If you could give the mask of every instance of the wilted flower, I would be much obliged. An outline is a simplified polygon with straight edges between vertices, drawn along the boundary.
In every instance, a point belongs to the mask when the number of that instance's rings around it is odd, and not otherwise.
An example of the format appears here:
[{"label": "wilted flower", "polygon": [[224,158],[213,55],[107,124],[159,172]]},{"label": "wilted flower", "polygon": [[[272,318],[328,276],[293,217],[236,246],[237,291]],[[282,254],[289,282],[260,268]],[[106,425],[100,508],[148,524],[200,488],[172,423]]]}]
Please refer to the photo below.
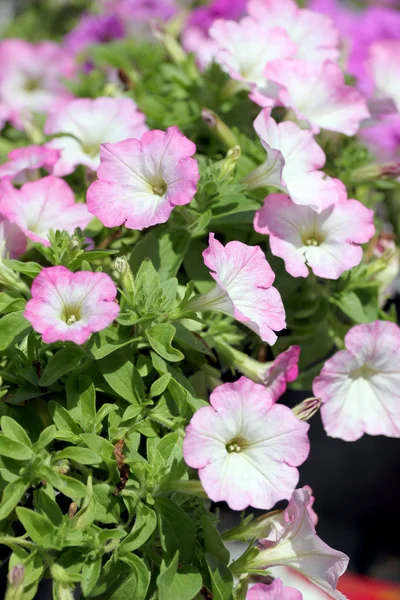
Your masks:
[{"label": "wilted flower", "polygon": [[87,195],[88,208],[107,228],[123,224],[128,228],[140,230],[168,220],[175,206],[187,204],[193,199],[199,177],[198,164],[192,157],[196,150],[196,145],[183,135],[176,126],[168,128],[166,132],[155,130],[147,132],[140,139],[129,139],[113,144],[102,144],[100,154],[101,162],[98,172],[99,179],[89,187]]},{"label": "wilted flower", "polygon": [[94,99],[82,98],[72,100],[56,111],[52,112],[46,121],[45,130],[46,135],[68,134],[64,136],[56,137],[48,143],[49,147],[59,149],[61,155],[53,170],[53,174],[60,176],[72,173],[78,164],[82,164],[94,171],[98,168],[100,161],[100,144],[108,142],[118,142],[127,138],[139,137],[149,129],[145,124],[145,115],[138,110],[136,104],[129,98],[98,97]]},{"label": "wilted flower", "polygon": [[15,223],[29,239],[41,243],[46,246],[50,245],[48,237],[50,230],[64,230],[72,234],[76,228],[84,229],[93,218],[89,213],[85,204],[79,204],[75,202],[74,195],[70,187],[64,180],[52,176],[48,176],[36,181],[25,183],[19,190],[13,187],[9,181],[4,181],[0,187],[0,211],[11,223]]},{"label": "wilted flower", "polygon": [[311,207],[297,205],[287,196],[279,194],[271,194],[265,198],[264,206],[255,213],[254,227],[257,232],[268,234],[272,253],[284,259],[286,271],[295,277],[308,277],[310,267],[316,276],[335,280],[345,271],[359,264],[362,259],[362,249],[358,244],[366,243],[374,235],[373,212],[356,200],[348,200],[343,192],[339,200],[319,213]]},{"label": "wilted flower", "polygon": [[242,376],[238,381],[221,385],[213,391],[210,397],[210,407],[202,407],[196,412],[187,428],[183,447],[185,460],[188,465],[199,470],[200,480],[208,496],[215,502],[225,500],[232,509],[241,510],[250,505],[259,508],[271,508],[277,501],[290,498],[299,478],[297,467],[304,462],[308,455],[309,445],[307,434],[309,426],[296,418],[287,407],[275,404],[267,389]]},{"label": "wilted flower", "polygon": [[347,334],[345,338],[346,350],[339,351],[331,358],[327,360],[319,376],[315,378],[312,391],[322,399],[321,415],[324,427],[328,435],[350,441],[355,441],[365,433],[372,435],[385,435],[391,437],[400,437],[400,367],[400,328],[392,322],[376,321],[372,323],[356,325]]},{"label": "wilted flower", "polygon": [[109,326],[119,313],[119,306],[114,301],[117,294],[117,289],[110,277],[105,273],[85,271],[73,273],[63,266],[43,268],[41,272],[33,281],[31,290],[32,299],[28,301],[24,314],[35,330],[42,334],[43,342],[52,343],[58,341],[71,341],[77,344],[83,344],[93,332],[97,332]]},{"label": "wilted flower", "polygon": [[207,294],[196,297],[188,303],[187,308],[194,311],[199,311],[217,310],[230,315],[257,333],[262,339],[272,345],[278,339],[274,331],[280,331],[286,327],[284,307],[278,290],[272,286],[275,276],[259,246],[249,246],[238,241],[229,242],[225,247],[215,239],[214,233],[209,234],[209,246],[203,253],[205,265],[210,268],[210,273],[217,283]]}]

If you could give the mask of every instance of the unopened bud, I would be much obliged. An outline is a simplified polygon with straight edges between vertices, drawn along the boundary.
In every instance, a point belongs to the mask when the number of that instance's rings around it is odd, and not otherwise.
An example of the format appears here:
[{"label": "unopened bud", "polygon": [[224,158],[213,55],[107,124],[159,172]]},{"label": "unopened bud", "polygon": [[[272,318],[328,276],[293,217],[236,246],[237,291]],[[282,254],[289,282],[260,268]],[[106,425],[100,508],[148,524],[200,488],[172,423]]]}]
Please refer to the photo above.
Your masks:
[{"label": "unopened bud", "polygon": [[8,581],[10,585],[17,588],[20,587],[23,582],[25,573],[25,569],[23,565],[21,564],[16,564],[11,570],[8,574]]},{"label": "unopened bud", "polygon": [[81,244],[80,239],[75,236],[73,236],[70,242],[70,248],[72,251],[76,250],[80,248]]},{"label": "unopened bud", "polygon": [[201,112],[202,119],[210,129],[224,144],[227,148],[232,149],[236,147],[236,154],[239,150],[239,154],[236,160],[240,155],[240,149],[236,138],[232,131],[216,113],[207,108],[203,108]]},{"label": "unopened bud", "polygon": [[133,302],[135,289],[135,283],[133,275],[127,259],[125,256],[119,256],[115,261],[115,269],[119,274],[122,287],[129,299]]},{"label": "unopened bud", "polygon": [[180,64],[186,61],[187,56],[183,49],[179,43],[171,34],[167,29],[164,24],[159,21],[154,20],[150,22],[150,28],[152,33],[155,38],[162,42],[173,61],[177,64]]},{"label": "unopened bud", "polygon": [[299,419],[303,421],[307,421],[313,417],[318,411],[320,407],[322,402],[320,398],[315,397],[311,397],[306,399],[297,405],[292,409],[293,414]]},{"label": "unopened bud", "polygon": [[68,511],[68,515],[69,519],[72,519],[76,513],[78,508],[78,506],[76,502],[72,502],[69,507]]}]

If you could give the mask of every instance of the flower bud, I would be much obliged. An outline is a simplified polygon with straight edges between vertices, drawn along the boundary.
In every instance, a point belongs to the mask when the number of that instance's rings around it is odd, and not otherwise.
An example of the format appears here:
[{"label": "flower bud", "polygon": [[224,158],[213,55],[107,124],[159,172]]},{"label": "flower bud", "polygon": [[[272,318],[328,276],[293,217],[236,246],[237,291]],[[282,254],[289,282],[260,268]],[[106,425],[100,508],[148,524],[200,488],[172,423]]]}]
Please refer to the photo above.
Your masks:
[{"label": "flower bud", "polygon": [[25,569],[23,565],[21,564],[16,564],[11,570],[8,574],[8,579],[9,585],[16,587],[20,587],[23,582],[25,573]]},{"label": "flower bud", "polygon": [[133,302],[135,291],[135,286],[134,277],[130,268],[127,258],[124,256],[118,256],[115,261],[115,269],[119,274],[122,287],[129,299]]},{"label": "flower bud", "polygon": [[231,129],[224,123],[216,113],[207,108],[203,108],[201,112],[202,119],[210,129],[222,142],[228,149],[239,148],[239,154],[236,159],[240,157],[240,148],[238,144],[237,140]]},{"label": "flower bud", "polygon": [[322,402],[320,398],[315,397],[311,397],[306,399],[297,405],[292,409],[293,414],[299,419],[303,421],[307,421],[315,415],[318,411],[320,407]]}]

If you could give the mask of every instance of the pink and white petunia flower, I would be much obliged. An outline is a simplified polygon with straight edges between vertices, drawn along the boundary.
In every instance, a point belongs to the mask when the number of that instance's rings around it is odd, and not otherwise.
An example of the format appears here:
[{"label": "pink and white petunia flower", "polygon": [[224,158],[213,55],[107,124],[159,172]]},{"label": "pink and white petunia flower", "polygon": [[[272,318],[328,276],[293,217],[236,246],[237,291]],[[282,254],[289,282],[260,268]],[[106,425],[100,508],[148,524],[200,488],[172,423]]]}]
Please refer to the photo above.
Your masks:
[{"label": "pink and white petunia flower", "polygon": [[318,212],[336,201],[338,196],[338,188],[337,181],[325,175],[320,169],[324,166],[326,158],[324,152],[314,139],[312,132],[308,130],[303,130],[295,123],[288,121],[277,123],[271,116],[271,108],[264,108],[254,122],[254,127],[267,154],[267,160],[243,179],[244,183],[251,189],[267,186],[272,186],[288,193],[296,204],[303,204],[314,207]]},{"label": "pink and white petunia flower", "polygon": [[272,583],[267,585],[262,583],[258,583],[250,588],[246,596],[246,600],[303,600],[302,594],[297,590],[293,588],[284,586],[280,579],[275,579]]},{"label": "pink and white petunia flower", "polygon": [[287,508],[276,516],[272,521],[271,529],[268,537],[259,541],[260,553],[251,561],[250,568],[267,568],[275,566],[288,566],[299,572],[325,591],[329,596],[338,600],[345,600],[344,596],[336,588],[339,577],[343,574],[347,567],[349,560],[345,554],[331,548],[318,537],[309,510],[311,500],[310,493],[307,488],[295,490]]},{"label": "pink and white petunia flower", "polygon": [[313,390],[322,400],[321,415],[324,427],[328,435],[348,441],[358,440],[365,433],[372,435],[384,435],[390,437],[400,437],[400,328],[394,323],[383,321],[376,321],[372,323],[356,325],[347,334],[345,338],[346,350],[342,350],[326,361],[320,375],[314,380]]},{"label": "pink and white petunia flower", "polygon": [[73,273],[63,266],[56,266],[43,269],[33,282],[31,288],[32,298],[27,303],[24,315],[35,330],[42,334],[43,342],[50,343],[61,341],[71,341],[81,345],[90,337],[91,333],[100,331],[108,327],[119,314],[119,306],[115,302],[117,291],[115,284],[106,273],[84,271]]},{"label": "pink and white petunia flower", "polygon": [[375,93],[379,98],[386,99],[392,99],[397,107],[397,111],[400,112],[400,66],[399,62],[400,44],[400,40],[383,40],[373,43],[369,50],[368,67],[374,83]]},{"label": "pink and white petunia flower", "polygon": [[142,136],[148,129],[145,123],[145,115],[138,110],[136,104],[129,98],[98,97],[94,99],[82,98],[72,100],[56,111],[51,112],[46,122],[45,131],[46,135],[68,134],[64,136],[56,137],[47,144],[51,147],[59,149],[61,153],[60,159],[54,167],[53,174],[62,176],[72,173],[79,164],[84,165],[95,172],[100,164],[100,144],[105,143],[114,143],[133,137],[137,138]]},{"label": "pink and white petunia flower", "polygon": [[112,227],[124,224],[127,228],[141,230],[168,220],[174,207],[187,204],[194,198],[199,177],[198,162],[192,158],[196,150],[196,145],[183,135],[175,125],[165,131],[153,130],[145,133],[141,139],[127,139],[118,143],[102,145],[100,155],[101,163],[97,173],[99,179],[89,187],[87,195],[88,208],[105,226]]},{"label": "pink and white petunia flower", "polygon": [[321,129],[325,129],[342,133],[350,136],[356,133],[362,121],[370,116],[366,100],[356,88],[345,84],[343,73],[338,65],[330,61],[322,63],[293,60],[277,60],[268,64],[265,70],[265,76],[271,81],[280,85],[279,98],[285,107],[292,109],[298,119],[306,121],[314,133],[318,133]]},{"label": "pink and white petunia flower", "polygon": [[73,77],[75,67],[72,55],[54,42],[41,42],[35,45],[20,39],[5,39],[0,44],[0,103],[7,107],[9,113],[7,118],[18,128],[23,128],[31,118],[34,113],[46,113],[53,108],[72,96],[63,83],[61,79]]},{"label": "pink and white petunia flower", "polygon": [[20,257],[26,250],[26,238],[18,226],[9,222],[9,221],[0,214],[0,259],[7,258],[15,259]]},{"label": "pink and white petunia flower", "polygon": [[256,212],[254,223],[255,230],[260,233],[269,234],[271,253],[284,259],[286,271],[294,277],[308,277],[310,267],[314,274],[322,278],[337,279],[345,271],[359,264],[362,259],[362,248],[358,245],[368,242],[373,235],[375,230],[373,221],[374,213],[356,200],[347,200],[345,194],[340,197],[338,201],[319,213],[311,207],[297,205],[288,196],[280,194],[271,194],[265,198],[263,207]]},{"label": "pink and white petunia flower", "polygon": [[199,470],[199,477],[203,487],[210,499],[214,501],[226,501],[232,510],[242,510],[250,505],[256,508],[267,509],[272,507],[277,501],[290,498],[299,479],[297,467],[305,461],[309,452],[309,444],[307,434],[309,426],[295,417],[288,407],[275,404],[271,395],[265,388],[242,376],[237,382],[220,385],[210,395],[210,406],[200,408],[194,415],[186,431],[183,447],[185,461],[191,467]]},{"label": "pink and white petunia flower", "polygon": [[8,155],[8,159],[4,164],[0,165],[0,179],[9,178],[15,183],[24,183],[29,180],[39,179],[40,175],[40,169],[44,169],[50,173],[60,156],[60,151],[49,147],[48,145],[32,145],[27,147],[17,148],[11,151]]},{"label": "pink and white petunia flower", "polygon": [[93,218],[87,209],[87,205],[76,203],[73,192],[69,186],[64,180],[52,176],[48,176],[35,181],[26,183],[19,189],[14,188],[8,180],[3,181],[0,190],[0,211],[11,223],[15,223],[29,239],[47,246],[51,245],[48,239],[49,230],[58,230],[73,233],[76,228],[84,229]]},{"label": "pink and white petunia flower", "polygon": [[[287,350],[278,355],[273,361],[262,363],[231,347],[229,348],[235,368],[247,377],[257,383],[263,384],[268,390],[272,396],[275,402],[283,395],[287,388],[287,383],[293,382],[298,376],[299,369],[298,365],[300,354],[300,346],[290,346]],[[222,356],[225,348],[222,345]]]},{"label": "pink and white petunia flower", "polygon": [[339,54],[339,33],[330,17],[308,9],[300,9],[294,0],[250,0],[247,7],[248,12],[254,19],[268,30],[279,28],[283,29],[289,36],[296,46],[296,58],[308,61],[338,60]]},{"label": "pink and white petunia flower", "polygon": [[280,331],[286,327],[285,312],[281,297],[277,289],[272,286],[275,276],[263,252],[259,246],[250,246],[238,241],[232,241],[224,246],[216,240],[214,234],[210,232],[209,239],[209,246],[203,253],[204,261],[217,285],[204,295],[196,297],[188,303],[187,308],[195,311],[202,312],[210,310],[218,310],[233,317],[257,333],[263,341],[274,344],[277,338],[275,331]]},{"label": "pink and white petunia flower", "polygon": [[[244,18],[240,22],[218,19],[214,22],[209,31],[209,35],[218,47],[214,59],[231,77],[239,83],[238,88],[251,90],[255,87],[263,96],[276,98],[276,85],[270,86],[265,74],[265,69],[270,61],[293,57],[296,50],[295,46],[283,29],[269,30],[249,18]],[[273,98],[270,102],[266,100],[270,105],[274,102]]]}]

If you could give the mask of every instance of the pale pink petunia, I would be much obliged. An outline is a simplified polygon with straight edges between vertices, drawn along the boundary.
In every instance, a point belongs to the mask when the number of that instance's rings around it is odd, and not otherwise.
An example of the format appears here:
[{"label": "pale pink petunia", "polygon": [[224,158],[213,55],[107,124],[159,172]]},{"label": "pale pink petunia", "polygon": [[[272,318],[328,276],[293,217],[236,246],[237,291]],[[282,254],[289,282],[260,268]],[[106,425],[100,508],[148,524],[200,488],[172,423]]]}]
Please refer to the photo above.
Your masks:
[{"label": "pale pink petunia", "polygon": [[309,61],[337,60],[339,56],[339,33],[330,17],[308,9],[300,9],[294,0],[250,0],[247,8],[250,15],[267,29],[282,28],[296,45],[296,58]]},{"label": "pale pink petunia", "polygon": [[48,176],[35,181],[26,183],[19,189],[14,188],[9,181],[3,181],[0,191],[0,212],[11,222],[16,224],[29,239],[47,246],[51,245],[48,239],[49,230],[64,230],[72,234],[78,228],[84,229],[93,218],[85,204],[79,204],[75,202],[73,191],[64,180],[52,176]]},{"label": "pale pink petunia", "polygon": [[97,173],[99,178],[88,188],[87,201],[89,210],[108,228],[123,224],[128,228],[140,230],[168,220],[174,207],[187,204],[194,198],[199,177],[198,162],[192,158],[196,150],[196,145],[183,135],[175,125],[165,131],[153,130],[145,133],[141,139],[127,139],[121,142],[101,145],[101,163]]},{"label": "pale pink petunia", "polygon": [[262,583],[258,583],[250,588],[246,596],[246,600],[303,600],[302,594],[297,590],[293,588],[284,586],[280,579],[275,579],[272,583],[267,585]]},{"label": "pale pink petunia", "polygon": [[[100,144],[105,143],[115,143],[132,137],[139,138],[147,131],[144,114],[138,110],[136,104],[129,98],[98,97],[94,99],[82,98],[72,100],[59,109],[50,113],[45,125],[45,134],[50,135],[58,135],[48,145],[61,151],[61,155],[53,170],[53,174],[63,176],[72,173],[79,164],[84,165],[95,172],[100,164]],[[68,134],[63,136],[58,134]]]},{"label": "pale pink petunia", "polygon": [[284,106],[293,110],[298,119],[306,121],[314,133],[318,133],[321,129],[325,129],[342,133],[350,136],[356,133],[362,121],[367,119],[370,115],[365,98],[356,88],[345,84],[343,73],[338,65],[331,61],[321,62],[311,62],[295,60],[277,60],[268,64],[265,70],[265,76],[270,80],[280,85],[279,98]]},{"label": "pale pink petunia", "polygon": [[268,390],[272,396],[275,402],[281,397],[286,390],[287,384],[294,381],[298,376],[299,369],[298,365],[300,353],[300,346],[290,346],[287,350],[278,355],[273,361],[262,363],[231,347],[229,349],[232,356],[232,360],[236,369],[255,382],[263,384]]},{"label": "pale pink petunia", "polygon": [[10,257],[8,258],[14,259],[19,258],[26,250],[26,238],[25,236],[18,226],[10,222],[0,214],[0,259]]},{"label": "pale pink petunia", "polygon": [[346,598],[336,588],[339,577],[343,574],[347,567],[349,560],[346,555],[331,548],[318,537],[311,517],[309,508],[311,500],[310,493],[307,488],[295,490],[287,508],[276,515],[272,522],[270,533],[266,538],[259,541],[260,552],[251,562],[250,567],[258,569],[276,566],[288,566],[302,574],[326,592],[330,597],[341,600]]},{"label": "pale pink petunia", "polygon": [[230,315],[257,333],[263,341],[274,344],[277,338],[275,331],[280,331],[286,327],[285,312],[281,297],[277,289],[272,286],[275,276],[263,252],[259,246],[250,246],[238,241],[232,241],[224,246],[216,240],[214,234],[210,232],[209,239],[209,246],[203,253],[204,261],[216,283],[215,287],[205,295],[195,297],[187,306],[190,310],[198,311],[217,310]]},{"label": "pale pink petunia", "polygon": [[308,277],[310,267],[314,274],[322,278],[337,279],[345,271],[359,264],[362,259],[362,249],[360,245],[369,241],[375,232],[373,220],[375,214],[358,201],[340,197],[338,201],[319,213],[310,207],[297,205],[288,196],[280,194],[271,194],[265,198],[263,207],[256,212],[254,223],[255,230],[260,233],[269,234],[271,253],[284,259],[286,271],[294,277]]},{"label": "pale pink petunia", "polygon": [[61,79],[67,79],[74,75],[75,66],[71,54],[53,42],[41,42],[37,44],[33,44],[21,39],[6,39],[0,42],[0,101],[9,111],[8,118],[15,127],[23,128],[35,113],[46,113],[51,109],[72,96]]},{"label": "pale pink petunia", "polygon": [[188,25],[182,33],[181,38],[182,46],[186,52],[190,52],[196,54],[196,62],[198,67],[202,71],[211,64],[218,50],[218,43],[210,37],[203,29],[194,25]]},{"label": "pale pink petunia", "polygon": [[115,284],[106,273],[84,271],[73,273],[63,266],[43,268],[41,272],[34,280],[31,288],[32,298],[27,303],[24,315],[35,330],[42,334],[43,342],[52,343],[59,341],[71,341],[81,345],[90,337],[91,333],[100,331],[108,327],[119,314],[119,306],[115,302],[117,291]]},{"label": "pale pink petunia", "polygon": [[374,43],[369,49],[368,63],[367,63],[374,85],[375,91],[375,95],[379,98],[385,99],[389,98],[393,100],[399,113],[400,111],[400,65],[399,61],[400,45],[400,40],[382,40]]},{"label": "pale pink petunia", "polygon": [[277,123],[271,116],[271,108],[264,108],[254,122],[254,127],[267,153],[267,160],[244,178],[244,182],[251,189],[267,186],[273,186],[282,191],[287,192],[296,204],[304,204],[312,207],[319,211],[337,201],[338,193],[337,181],[325,175],[320,169],[324,166],[326,157],[324,152],[314,139],[312,132],[308,130],[303,130],[295,123],[288,121]]},{"label": "pale pink petunia", "polygon": [[372,435],[384,435],[390,437],[400,438],[400,328],[392,322],[376,321],[372,323],[356,325],[347,334],[345,338],[346,350],[342,350],[326,361],[320,374],[313,382],[313,392],[322,399],[321,415],[324,427],[328,435],[348,441],[358,440],[365,433]]},{"label": "pale pink petunia", "polygon": [[40,169],[44,169],[50,173],[53,167],[59,158],[60,154],[59,150],[54,149],[46,145],[33,145],[14,149],[8,155],[8,159],[4,164],[0,165],[0,179],[7,177],[16,183],[23,183],[29,180],[38,179],[40,176]]},{"label": "pale pink petunia", "polygon": [[276,85],[270,86],[265,74],[265,69],[269,62],[294,56],[295,46],[286,33],[281,29],[269,30],[247,17],[238,22],[220,19],[214,22],[209,31],[209,35],[218,47],[214,59],[231,77],[239,82],[239,88],[250,90],[255,89],[261,91],[263,96],[274,98],[276,91]]},{"label": "pale pink petunia", "polygon": [[214,390],[210,397],[210,406],[201,408],[196,412],[187,428],[183,445],[184,459],[189,466],[199,470],[199,475],[202,485],[210,499],[214,501],[226,501],[232,510],[241,510],[250,505],[256,508],[269,509],[278,501],[290,498],[299,479],[297,467],[306,460],[309,450],[309,444],[307,434],[309,426],[295,417],[289,408],[275,404],[268,390],[243,376],[238,381],[221,385]]}]

